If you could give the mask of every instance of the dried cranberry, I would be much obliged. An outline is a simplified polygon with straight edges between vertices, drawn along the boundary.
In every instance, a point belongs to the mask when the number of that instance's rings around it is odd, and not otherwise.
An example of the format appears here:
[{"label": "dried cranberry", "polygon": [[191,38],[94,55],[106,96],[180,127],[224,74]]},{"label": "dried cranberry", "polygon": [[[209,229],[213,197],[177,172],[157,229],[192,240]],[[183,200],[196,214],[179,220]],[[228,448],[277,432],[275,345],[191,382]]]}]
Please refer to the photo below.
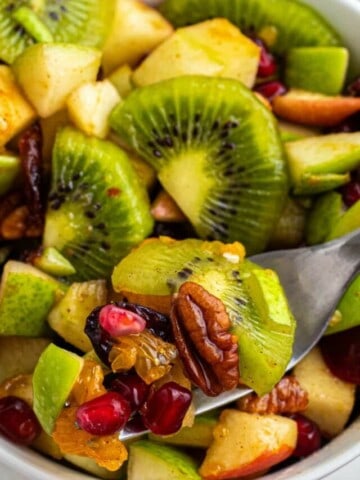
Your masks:
[{"label": "dried cranberry", "polygon": [[146,328],[146,321],[139,315],[115,304],[104,305],[99,312],[99,323],[101,327],[113,337],[122,336],[141,333]]},{"label": "dried cranberry", "polygon": [[111,435],[122,429],[130,417],[131,409],[128,401],[123,396],[116,392],[107,392],[107,393],[82,404],[78,409],[76,415],[76,422],[81,429],[96,436]]},{"label": "dried cranberry", "polygon": [[321,434],[319,429],[317,425],[312,421],[299,413],[296,413],[289,416],[296,421],[298,430],[298,436],[296,448],[293,454],[296,457],[300,458],[308,456],[317,450],[321,448]]},{"label": "dried cranberry", "polygon": [[0,399],[0,433],[14,443],[26,445],[31,444],[41,432],[41,427],[31,407],[23,400],[15,396],[8,396]]},{"label": "dried cranberry", "polygon": [[185,415],[190,405],[192,397],[191,391],[174,382],[169,382],[164,384],[157,390],[152,391],[143,405],[140,410],[144,424],[147,428],[156,434],[163,435],[168,435],[174,433],[180,429]]},{"label": "dried cranberry", "polygon": [[124,428],[124,432],[132,433],[142,432],[147,429],[146,428],[143,422],[143,420],[140,414],[136,413],[126,424]]},{"label": "dried cranberry", "polygon": [[101,360],[105,365],[110,365],[109,360],[109,354],[113,346],[114,342],[110,334],[101,327],[99,323],[99,314],[103,306],[95,308],[90,314],[87,318],[84,331],[89,338],[94,349],[96,353]]},{"label": "dried cranberry", "polygon": [[360,182],[358,181],[350,181],[349,183],[344,186],[341,190],[344,202],[345,202],[346,206],[350,207],[354,204],[359,200],[360,200]]},{"label": "dried cranberry", "polygon": [[266,78],[275,75],[277,71],[277,64],[275,59],[273,55],[269,51],[266,47],[263,41],[257,38],[253,40],[260,48],[260,57],[257,75],[260,78]]},{"label": "dried cranberry", "polygon": [[112,375],[111,381],[107,383],[107,388],[110,390],[115,391],[121,394],[129,403],[131,407],[133,412],[139,409],[146,399],[149,393],[150,386],[145,383],[136,373],[133,372],[129,373],[119,373]]},{"label": "dried cranberry", "polygon": [[344,381],[360,385],[360,326],[339,333],[323,337],[320,344],[322,353],[325,361],[328,367],[333,374]]},{"label": "dried cranberry", "polygon": [[269,82],[264,83],[257,85],[254,89],[254,91],[261,94],[262,95],[271,102],[275,97],[285,94],[287,90],[285,86],[279,81],[271,81]]},{"label": "dried cranberry", "polygon": [[360,77],[359,77],[353,81],[347,88],[347,93],[351,96],[355,97],[359,97],[360,95]]},{"label": "dried cranberry", "polygon": [[173,338],[172,336],[171,325],[168,317],[150,308],[143,306],[130,303],[125,302],[121,303],[117,303],[117,305],[128,310],[137,314],[144,318],[146,322],[146,328],[159,337],[165,341],[172,342]]}]

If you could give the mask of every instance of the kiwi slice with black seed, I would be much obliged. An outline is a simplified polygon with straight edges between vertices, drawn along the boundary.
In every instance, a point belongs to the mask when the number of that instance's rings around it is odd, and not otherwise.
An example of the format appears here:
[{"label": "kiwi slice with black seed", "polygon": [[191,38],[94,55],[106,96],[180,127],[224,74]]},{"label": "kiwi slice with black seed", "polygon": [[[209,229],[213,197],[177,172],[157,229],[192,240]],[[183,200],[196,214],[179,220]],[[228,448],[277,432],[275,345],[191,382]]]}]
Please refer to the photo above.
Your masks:
[{"label": "kiwi slice with black seed", "polygon": [[29,8],[35,13],[38,20],[34,28],[37,32],[39,25],[42,21],[45,27],[50,31],[55,42],[75,43],[100,48],[105,40],[113,17],[114,7],[114,0],[99,1],[95,0],[0,0],[0,59],[11,64],[20,53],[27,47],[36,42],[37,35],[34,29],[33,35],[27,24],[24,29],[24,22],[18,22],[16,12],[23,7]]},{"label": "kiwi slice with black seed", "polygon": [[166,191],[171,195],[192,224],[200,237],[209,240],[216,239],[227,242],[238,240],[244,243],[249,254],[263,250],[280,215],[287,188],[287,177],[284,157],[275,119],[271,113],[249,90],[236,80],[196,76],[183,76],[144,87],[133,92],[114,109],[110,118],[111,127],[133,148],[157,170],[159,179]]},{"label": "kiwi slice with black seed", "polygon": [[[243,32],[252,34],[262,37],[272,37],[267,42],[274,52],[281,54],[290,48],[304,46],[333,46],[341,44],[341,39],[337,33],[315,9],[297,0],[209,0],[202,2],[195,0],[165,0],[160,6],[160,11],[174,26],[178,27],[196,23],[207,19],[219,17],[226,18],[240,28]],[[271,31],[270,35],[265,32]]]},{"label": "kiwi slice with black seed", "polygon": [[70,279],[83,280],[105,278],[109,276],[115,264],[152,231],[153,225],[147,193],[145,188],[141,183],[128,157],[121,149],[110,142],[86,136],[82,133],[70,127],[66,127],[57,133],[53,152],[52,167],[52,183],[48,202],[43,243],[45,247],[55,247],[69,260],[76,270],[76,274]]},{"label": "kiwi slice with black seed", "polygon": [[167,238],[147,240],[128,255],[115,267],[112,277],[113,289],[131,300],[151,307],[159,305],[170,305],[171,297],[185,281],[191,281],[201,285],[224,303],[232,325],[232,332],[238,339],[240,376],[243,382],[261,394],[269,391],[276,382],[280,380],[291,358],[295,327],[295,322],[276,274],[269,270],[262,269],[244,258],[244,249],[236,242],[232,244],[224,244],[220,242],[209,242],[193,239],[177,241]]}]

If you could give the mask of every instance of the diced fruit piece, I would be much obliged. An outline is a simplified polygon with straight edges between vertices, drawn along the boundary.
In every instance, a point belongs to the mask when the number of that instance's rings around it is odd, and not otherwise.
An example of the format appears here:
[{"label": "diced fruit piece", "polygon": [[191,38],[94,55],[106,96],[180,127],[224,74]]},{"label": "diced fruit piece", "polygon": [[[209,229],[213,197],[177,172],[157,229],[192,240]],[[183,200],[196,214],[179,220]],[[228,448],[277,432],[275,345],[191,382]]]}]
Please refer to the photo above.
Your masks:
[{"label": "diced fruit piece", "polygon": [[334,375],[345,382],[349,382],[360,385],[360,326],[348,330],[340,332],[334,335],[324,337],[320,344],[322,353],[325,361],[332,373]]},{"label": "diced fruit piece", "polygon": [[355,327],[360,325],[360,274],[358,274],[352,282],[341,299],[325,334],[332,334]]},{"label": "diced fruit piece", "polygon": [[83,84],[72,92],[67,100],[67,105],[70,118],[74,124],[78,128],[88,135],[93,135],[100,138],[104,138],[108,135],[110,127],[108,119],[112,110],[121,99],[116,89],[108,79],[100,82],[91,82]]},{"label": "diced fruit piece", "polygon": [[261,50],[260,58],[258,67],[257,76],[260,78],[265,78],[270,77],[276,74],[277,70],[277,64],[275,58],[268,50],[266,46],[263,41],[259,39],[255,39],[255,43],[260,46]]},{"label": "diced fruit piece", "polygon": [[90,137],[68,126],[57,133],[53,154],[52,184],[46,216],[43,246],[56,248],[69,260],[76,270],[75,280],[86,280],[104,278],[110,275],[114,265],[152,231],[153,221],[150,212],[149,200],[145,188],[140,182],[125,152],[110,142]]},{"label": "diced fruit piece", "polygon": [[19,335],[35,337],[40,336],[47,331],[46,324],[46,317],[55,302],[62,294],[63,288],[60,283],[44,273],[28,264],[11,260],[5,265],[1,281],[0,298],[0,335]]},{"label": "diced fruit piece", "polygon": [[151,440],[179,446],[199,448],[209,448],[213,438],[212,433],[214,428],[217,423],[217,417],[207,414],[196,416],[192,427],[184,427],[178,432],[172,435],[162,436],[149,433],[149,439]]},{"label": "diced fruit piece", "polygon": [[355,230],[360,227],[360,200],[354,204],[347,210],[344,213],[339,219],[337,223],[334,225],[327,238],[327,240],[332,240],[340,237]]},{"label": "diced fruit piece", "polygon": [[63,458],[63,456],[58,445],[55,442],[52,437],[42,430],[39,436],[32,442],[31,447],[40,452],[54,459],[59,460]]},{"label": "diced fruit piece", "polygon": [[149,7],[138,0],[116,0],[116,4],[115,15],[110,33],[103,50],[103,56],[102,65],[106,75],[121,65],[127,64],[131,67],[135,65],[146,55],[150,52],[167,37],[172,33],[173,29],[169,22],[157,11]]},{"label": "diced fruit piece", "polygon": [[235,478],[258,473],[288,458],[294,451],[297,441],[297,426],[296,422],[288,418],[275,415],[256,415],[229,409],[222,412],[218,423],[213,432],[214,440],[207,451],[206,456],[200,468],[199,473],[204,480],[218,480]]},{"label": "diced fruit piece", "polygon": [[298,123],[304,125],[319,127],[329,127],[337,125],[351,115],[360,111],[360,98],[337,96],[328,96],[317,93],[293,89],[284,95],[277,96],[272,103],[274,113],[280,117],[291,122]]},{"label": "diced fruit piece", "polygon": [[332,191],[316,197],[306,223],[306,242],[310,245],[316,245],[325,242],[333,228],[339,221],[339,220],[344,213],[344,207],[341,194],[337,192]]},{"label": "diced fruit piece", "polygon": [[[0,152],[0,196],[6,194],[13,186],[16,178],[20,172],[20,160],[18,156]],[[1,118],[0,121],[1,124]]]},{"label": "diced fruit piece", "polygon": [[308,137],[320,135],[320,131],[315,128],[307,127],[285,121],[280,119],[279,123],[280,135],[283,142],[287,142],[297,140]]},{"label": "diced fruit piece", "polygon": [[343,429],[348,420],[353,408],[355,399],[355,386],[349,383],[344,382],[333,375],[326,365],[318,347],[316,347],[295,367],[294,374],[300,384],[308,393],[309,404],[303,414],[318,425],[322,434],[327,437],[331,438],[339,434]]},{"label": "diced fruit piece", "polygon": [[315,423],[304,416],[298,413],[292,415],[289,417],[296,421],[298,430],[298,438],[296,448],[294,452],[293,451],[293,456],[301,458],[309,456],[321,447],[321,435],[320,431],[318,427]]},{"label": "diced fruit piece", "polygon": [[353,133],[342,133],[317,136],[286,143],[285,148],[287,155],[291,181],[294,193],[298,195],[318,193],[333,189],[348,182],[350,178],[349,172],[353,169],[356,168],[360,161],[360,132]]},{"label": "diced fruit piece", "polygon": [[27,445],[31,444],[41,431],[40,425],[34,413],[29,405],[25,401],[20,398],[12,396],[8,396],[6,397],[0,398],[0,434],[4,436],[13,442],[18,444]]},{"label": "diced fruit piece", "polygon": [[129,403],[131,407],[133,412],[137,411],[145,401],[149,393],[150,385],[147,385],[136,373],[128,372],[122,373],[117,373],[111,376],[111,380],[107,385],[109,390],[117,392],[121,394]]},{"label": "diced fruit piece", "polygon": [[41,425],[47,434],[51,434],[55,425],[56,420],[69,396],[74,385],[80,374],[84,361],[81,357],[58,347],[51,343],[42,354],[39,359],[33,375],[34,411]]},{"label": "diced fruit piece", "polygon": [[285,94],[287,90],[284,84],[277,80],[274,80],[263,83],[258,84],[260,85],[255,86],[254,91],[264,97],[268,102],[273,102],[276,97],[281,96]]},{"label": "diced fruit piece", "polygon": [[0,336],[0,383],[7,379],[14,377],[21,374],[28,374],[32,373],[39,358],[44,349],[48,346],[51,340],[44,338],[31,338],[15,336],[11,337],[7,336]]},{"label": "diced fruit piece", "polygon": [[36,112],[23,95],[16,83],[15,78],[10,68],[4,65],[0,65],[0,148],[18,133],[29,125],[36,117]]},{"label": "diced fruit piece", "polygon": [[142,86],[179,76],[194,74],[225,77],[237,79],[250,88],[254,85],[260,57],[260,48],[253,42],[245,36],[233,25],[225,19],[214,19],[196,25],[179,29],[152,52],[135,71],[133,75],[133,80],[136,85]]},{"label": "diced fruit piece", "polygon": [[115,304],[110,304],[102,307],[99,313],[99,326],[113,337],[125,336],[127,335],[140,333],[146,328],[146,322],[144,318],[136,313],[130,311]]},{"label": "diced fruit piece", "polygon": [[64,109],[57,112],[53,115],[44,119],[42,117],[40,120],[40,124],[42,133],[43,141],[43,150],[42,148],[43,162],[44,169],[48,174],[51,170],[51,165],[52,153],[56,135],[58,130],[70,124],[70,122],[67,110]]},{"label": "diced fruit piece", "polygon": [[152,215],[156,221],[161,222],[182,222],[186,221],[186,217],[172,198],[168,193],[163,190],[161,190],[154,200],[151,207],[151,211]]},{"label": "diced fruit piece", "polygon": [[[47,117],[64,108],[67,99],[71,92],[82,84],[89,81],[95,81],[100,64],[101,52],[93,48],[71,44],[52,43],[48,44],[36,44],[26,49],[16,60],[12,66],[17,80],[37,112],[42,117]],[[32,81],[28,82],[30,77]]]},{"label": "diced fruit piece", "polygon": [[[160,11],[176,26],[180,26],[198,22],[210,18],[225,17],[244,31],[248,31],[258,37],[262,38],[262,34],[266,29],[273,30],[272,40],[269,44],[275,52],[281,54],[289,48],[298,46],[337,45],[341,43],[338,34],[316,10],[301,2],[292,0],[278,0],[270,6],[268,2],[261,0],[252,0],[250,9],[248,0],[235,0],[230,3],[219,0],[211,0],[206,3],[200,3],[196,0],[165,0],[160,7]],[[306,28],[309,24],[312,28]]]},{"label": "diced fruit piece", "polygon": [[65,454],[63,459],[71,464],[91,474],[92,476],[106,480],[125,480],[125,470],[122,468],[118,470],[114,471],[110,471],[104,467],[100,467],[94,460],[88,457],[77,455]]},{"label": "diced fruit piece", "polygon": [[360,200],[360,177],[359,180],[353,180],[343,187],[342,191],[342,195],[345,203],[348,207],[350,207],[359,200]]},{"label": "diced fruit piece", "polygon": [[121,98],[124,98],[132,91],[133,87],[131,78],[133,71],[129,65],[125,64],[116,69],[108,78],[108,79],[114,86],[118,92]]},{"label": "diced fruit piece", "polygon": [[40,255],[35,257],[33,261],[34,266],[35,266],[46,273],[57,276],[66,276],[73,275],[76,271],[69,261],[63,256],[53,247],[48,247],[43,250]]},{"label": "diced fruit piece", "polygon": [[284,79],[287,86],[293,88],[314,92],[318,92],[327,95],[338,95],[342,91],[347,72],[349,57],[349,53],[346,48],[338,47],[298,47],[288,51],[286,59],[285,75]]},{"label": "diced fruit piece", "polygon": [[130,444],[129,451],[128,480],[159,480],[200,480],[201,478],[197,472],[197,465],[191,457],[171,447],[147,440],[141,440]]},{"label": "diced fruit piece", "polygon": [[305,207],[294,199],[289,197],[286,203],[283,211],[269,241],[268,248],[272,249],[279,248],[294,248],[300,245],[303,239],[304,235],[307,213]]},{"label": "diced fruit piece", "polygon": [[91,350],[92,346],[87,336],[84,332],[84,329],[87,317],[96,306],[106,303],[107,297],[107,288],[104,280],[93,280],[81,283],[72,283],[68,289],[65,295],[55,307],[50,312],[48,316],[48,321],[52,329],[55,331],[69,343],[73,345],[82,351],[87,352]]}]

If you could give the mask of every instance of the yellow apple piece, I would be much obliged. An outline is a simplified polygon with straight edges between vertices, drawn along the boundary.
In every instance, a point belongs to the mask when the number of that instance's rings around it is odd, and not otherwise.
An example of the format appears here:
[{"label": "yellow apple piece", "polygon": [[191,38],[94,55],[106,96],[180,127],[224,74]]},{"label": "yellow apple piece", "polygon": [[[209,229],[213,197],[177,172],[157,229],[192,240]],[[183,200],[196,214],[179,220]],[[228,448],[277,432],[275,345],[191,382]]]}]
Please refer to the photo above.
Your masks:
[{"label": "yellow apple piece", "polygon": [[28,99],[41,117],[45,118],[64,108],[69,94],[82,84],[89,81],[95,81],[100,64],[101,52],[93,48],[72,44],[56,43],[39,44],[27,48],[16,60],[12,66],[17,80]]},{"label": "yellow apple piece", "polygon": [[121,100],[119,93],[113,84],[108,80],[96,82],[89,82],[82,85],[72,92],[67,101],[67,105],[70,118],[74,124],[78,128],[88,135],[92,135],[102,139],[106,138],[109,132],[110,128],[108,119],[110,114],[113,109]]},{"label": "yellow apple piece", "polygon": [[241,33],[239,29],[224,18],[217,18],[179,29],[152,52],[134,72],[133,80],[136,85],[142,86],[177,76],[195,74],[233,78],[238,80],[250,88],[254,85],[260,57],[260,48],[252,41]]},{"label": "yellow apple piece", "polygon": [[9,140],[33,122],[36,117],[36,112],[24,96],[16,83],[15,78],[10,68],[4,65],[0,65],[0,147],[4,146]]},{"label": "yellow apple piece", "polygon": [[103,57],[102,64],[105,76],[121,65],[126,64],[130,66],[134,66],[146,55],[172,33],[173,28],[167,20],[157,11],[138,0],[117,0],[116,2],[114,22],[103,50]]},{"label": "yellow apple piece", "polygon": [[232,409],[222,411],[218,422],[213,431],[213,441],[208,450],[199,471],[201,477],[205,480],[221,480],[238,478],[262,472],[289,457],[295,449],[297,441],[297,425],[294,420],[276,415],[263,415],[251,414]]},{"label": "yellow apple piece", "polygon": [[119,94],[121,98],[124,98],[132,91],[133,87],[131,78],[133,71],[129,65],[125,64],[116,69],[108,78],[115,87]]},{"label": "yellow apple piece", "polygon": [[316,423],[325,437],[332,438],[339,434],[344,428],[354,407],[356,386],[343,381],[334,376],[328,368],[323,359],[320,349],[316,347],[295,367],[294,373],[300,384],[308,393],[309,403],[307,409],[302,413],[307,417]]}]

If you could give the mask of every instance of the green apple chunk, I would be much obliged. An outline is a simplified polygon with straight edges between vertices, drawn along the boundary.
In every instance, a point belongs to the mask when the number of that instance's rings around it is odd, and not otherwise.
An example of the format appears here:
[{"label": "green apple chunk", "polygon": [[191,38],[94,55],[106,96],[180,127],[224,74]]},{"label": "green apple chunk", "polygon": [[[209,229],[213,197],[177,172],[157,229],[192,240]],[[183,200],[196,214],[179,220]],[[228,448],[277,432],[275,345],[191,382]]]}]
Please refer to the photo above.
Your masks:
[{"label": "green apple chunk", "polygon": [[288,122],[284,120],[279,120],[278,122],[280,137],[283,142],[288,142],[298,140],[309,137],[319,135],[320,131],[315,128],[306,127],[295,123]]},{"label": "green apple chunk", "polygon": [[52,329],[55,331],[68,342],[84,352],[89,352],[92,348],[90,340],[84,332],[85,323],[87,317],[95,307],[106,303],[107,299],[107,290],[105,280],[94,280],[81,283],[74,283],[70,286],[65,295],[54,307],[49,314],[48,321]]},{"label": "green apple chunk", "polygon": [[0,335],[14,335],[35,337],[40,336],[47,332],[46,318],[53,305],[63,294],[64,288],[59,282],[28,264],[11,260],[7,262],[4,268],[0,289]]},{"label": "green apple chunk", "polygon": [[332,334],[355,327],[360,325],[360,274],[358,274],[352,282],[341,299],[331,320],[328,328],[325,334]]},{"label": "green apple chunk", "polygon": [[327,238],[328,241],[338,238],[359,228],[360,228],[360,201],[358,201],[350,207],[340,218],[338,222],[334,225],[329,234]]},{"label": "green apple chunk", "polygon": [[129,450],[128,480],[159,480],[202,480],[197,471],[197,466],[194,460],[189,456],[169,446],[147,440],[141,440],[131,444]]},{"label": "green apple chunk", "polygon": [[95,81],[100,64],[101,52],[93,48],[73,44],[57,43],[39,43],[28,48],[14,61],[13,68],[16,78],[26,95],[41,117],[47,117],[64,108],[67,98],[73,90],[88,81]]},{"label": "green apple chunk", "polygon": [[32,373],[41,354],[51,341],[46,338],[33,338],[14,336],[0,336],[0,383],[7,379],[20,374],[28,374]]},{"label": "green apple chunk", "polygon": [[294,194],[301,195],[320,193],[336,188],[348,182],[350,178],[348,173],[360,164],[360,132],[352,133],[338,133],[306,138],[296,141],[284,143],[287,156],[291,182]]},{"label": "green apple chunk", "polygon": [[240,81],[251,89],[255,81],[261,51],[257,45],[241,33],[239,29],[225,19],[218,18],[187,27],[179,29],[152,52],[136,70],[133,75],[133,80],[136,85],[142,86],[183,75],[197,74],[233,78]]},{"label": "green apple chunk", "polygon": [[294,198],[288,197],[280,217],[272,233],[268,246],[270,250],[282,248],[295,248],[301,244],[304,236],[307,211],[305,206]]},{"label": "green apple chunk", "polygon": [[327,95],[337,95],[342,91],[347,71],[349,59],[349,53],[347,49],[342,47],[299,47],[288,50],[285,69],[285,83],[290,87],[320,93]]},{"label": "green apple chunk", "polygon": [[334,226],[339,221],[345,210],[341,194],[337,192],[328,192],[322,195],[321,195],[316,198],[308,217],[306,225],[306,242],[310,245],[314,245],[325,242]]},{"label": "green apple chunk", "polygon": [[6,194],[13,186],[14,182],[16,178],[20,172],[20,160],[18,156],[4,153],[0,153],[0,195]]},{"label": "green apple chunk", "polygon": [[71,264],[59,251],[52,247],[48,247],[43,250],[40,256],[36,257],[33,262],[36,267],[45,272],[51,275],[60,276],[67,276],[76,273],[75,268]]},{"label": "green apple chunk", "polygon": [[77,455],[69,454],[65,454],[63,459],[71,464],[93,475],[97,478],[100,478],[106,480],[124,480],[126,479],[124,466],[118,470],[114,471],[110,471],[105,468],[100,466],[92,459],[88,457]]},{"label": "green apple chunk", "polygon": [[39,359],[33,375],[33,409],[41,425],[47,434],[51,434],[53,430],[55,423],[82,369],[84,361],[80,356],[58,347],[51,343],[42,354]]}]

